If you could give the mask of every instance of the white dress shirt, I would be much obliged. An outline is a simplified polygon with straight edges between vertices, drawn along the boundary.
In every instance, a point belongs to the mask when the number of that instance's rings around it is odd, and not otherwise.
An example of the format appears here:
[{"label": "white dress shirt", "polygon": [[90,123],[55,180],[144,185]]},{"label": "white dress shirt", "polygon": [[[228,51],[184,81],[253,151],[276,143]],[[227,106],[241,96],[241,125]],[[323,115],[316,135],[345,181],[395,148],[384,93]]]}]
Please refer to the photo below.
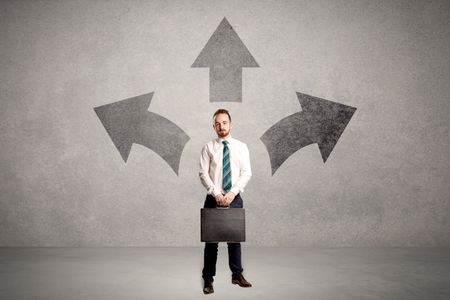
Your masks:
[{"label": "white dress shirt", "polygon": [[232,186],[230,190],[232,192],[236,195],[243,192],[246,185],[252,176],[249,153],[247,145],[229,136],[227,139],[217,138],[204,145],[201,152],[200,161],[200,166],[199,175],[202,185],[207,189],[207,193],[216,196],[220,194],[225,194],[222,186],[223,168],[223,150],[224,146],[221,142],[225,140],[229,142],[228,146],[230,153],[230,161]]}]

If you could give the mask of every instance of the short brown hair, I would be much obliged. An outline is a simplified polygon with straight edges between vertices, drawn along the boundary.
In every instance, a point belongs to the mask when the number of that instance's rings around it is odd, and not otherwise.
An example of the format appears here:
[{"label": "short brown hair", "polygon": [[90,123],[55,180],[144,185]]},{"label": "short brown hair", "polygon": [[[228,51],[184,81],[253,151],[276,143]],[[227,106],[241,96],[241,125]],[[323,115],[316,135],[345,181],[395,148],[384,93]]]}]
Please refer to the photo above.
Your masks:
[{"label": "short brown hair", "polygon": [[215,117],[219,114],[224,114],[228,115],[230,123],[231,121],[231,117],[229,111],[225,109],[218,109],[214,114],[213,116],[213,120],[215,120]]}]

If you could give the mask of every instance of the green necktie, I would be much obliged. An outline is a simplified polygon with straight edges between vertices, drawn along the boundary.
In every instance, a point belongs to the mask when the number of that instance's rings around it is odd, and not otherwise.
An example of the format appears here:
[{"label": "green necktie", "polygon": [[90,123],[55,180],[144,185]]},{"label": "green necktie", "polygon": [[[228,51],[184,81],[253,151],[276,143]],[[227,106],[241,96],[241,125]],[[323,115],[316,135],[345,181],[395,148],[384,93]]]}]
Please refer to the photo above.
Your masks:
[{"label": "green necktie", "polygon": [[230,152],[228,146],[228,141],[223,141],[224,146],[223,151],[223,175],[222,186],[224,191],[227,192],[231,189],[232,185],[231,180],[231,175],[230,156]]}]

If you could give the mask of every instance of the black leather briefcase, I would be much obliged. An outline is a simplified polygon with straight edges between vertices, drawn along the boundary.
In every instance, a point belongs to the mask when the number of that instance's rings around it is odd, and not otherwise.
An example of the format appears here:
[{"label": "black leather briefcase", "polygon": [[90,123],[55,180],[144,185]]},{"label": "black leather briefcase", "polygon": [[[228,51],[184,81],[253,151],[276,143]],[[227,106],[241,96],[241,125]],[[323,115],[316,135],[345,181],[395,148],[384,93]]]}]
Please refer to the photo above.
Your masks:
[{"label": "black leather briefcase", "polygon": [[227,207],[225,208],[220,207],[216,208],[201,208],[201,242],[245,242],[245,208],[231,208]]}]

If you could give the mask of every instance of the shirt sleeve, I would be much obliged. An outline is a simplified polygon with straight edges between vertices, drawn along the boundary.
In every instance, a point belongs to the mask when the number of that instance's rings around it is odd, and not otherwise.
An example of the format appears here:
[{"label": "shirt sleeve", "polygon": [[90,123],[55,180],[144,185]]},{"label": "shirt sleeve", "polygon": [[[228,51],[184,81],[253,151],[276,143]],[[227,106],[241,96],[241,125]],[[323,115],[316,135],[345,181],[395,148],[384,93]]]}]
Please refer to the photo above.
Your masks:
[{"label": "shirt sleeve", "polygon": [[200,180],[202,184],[206,189],[208,194],[215,196],[219,194],[221,194],[220,188],[216,187],[215,185],[211,179],[209,174],[210,164],[210,156],[207,148],[207,144],[202,148],[201,152],[199,164],[199,174]]},{"label": "shirt sleeve", "polygon": [[242,148],[241,152],[240,163],[240,174],[238,179],[234,184],[230,191],[234,193],[236,195],[243,192],[245,187],[252,176],[250,159],[248,147],[245,144]]}]

